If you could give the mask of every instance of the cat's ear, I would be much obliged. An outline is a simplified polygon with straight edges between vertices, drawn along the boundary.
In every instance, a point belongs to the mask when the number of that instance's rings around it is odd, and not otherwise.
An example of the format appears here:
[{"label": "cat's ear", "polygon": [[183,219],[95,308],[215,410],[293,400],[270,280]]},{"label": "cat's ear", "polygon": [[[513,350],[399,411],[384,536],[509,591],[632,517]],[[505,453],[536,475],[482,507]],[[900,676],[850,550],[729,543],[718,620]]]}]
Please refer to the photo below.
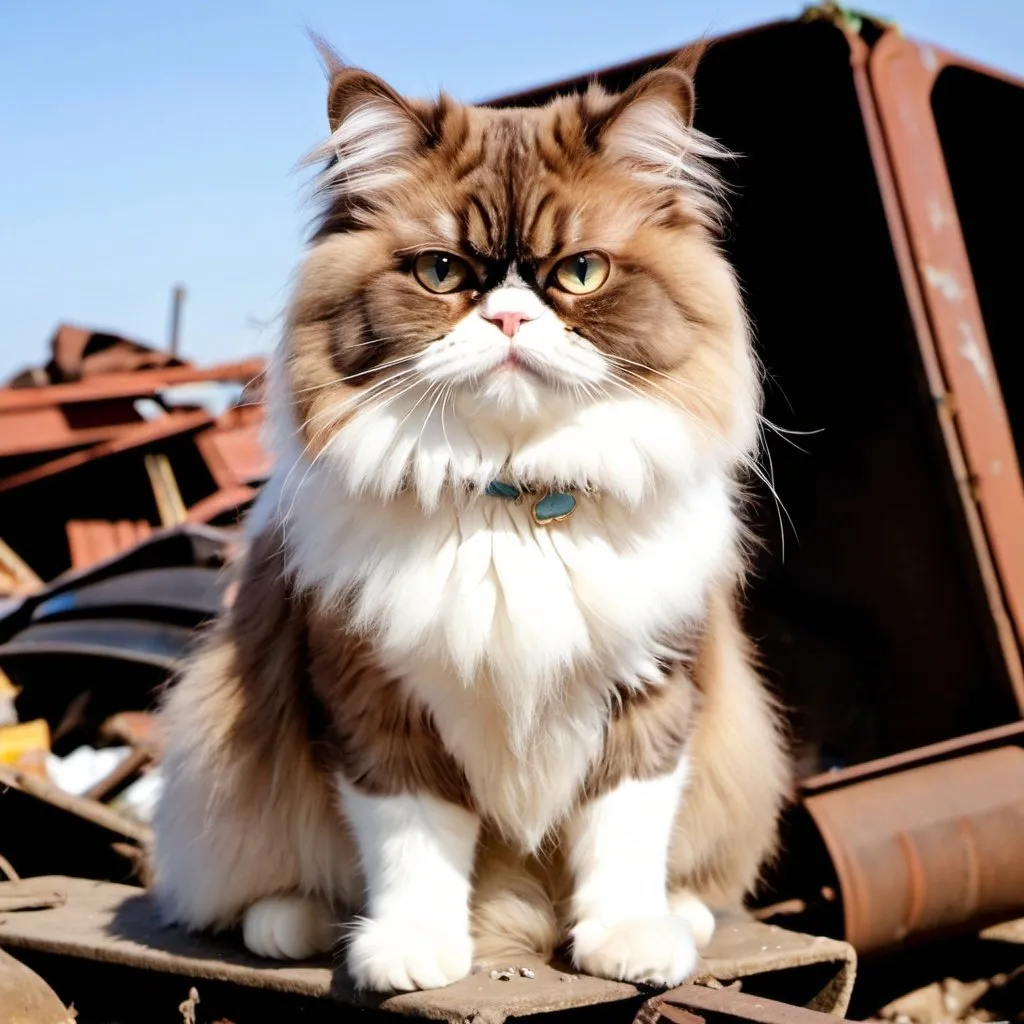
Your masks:
[{"label": "cat's ear", "polygon": [[332,165],[327,175],[333,192],[362,193],[373,192],[395,181],[401,174],[402,165],[417,154],[429,141],[430,133],[420,111],[374,74],[345,64],[321,39],[313,37],[329,79],[327,110],[331,134],[329,139],[312,157],[330,159]]},{"label": "cat's ear", "polygon": [[690,145],[695,96],[692,76],[687,69],[672,62],[645,75],[620,95],[600,119],[592,135],[600,150],[611,159],[652,171],[667,171],[678,166]]},{"label": "cat's ear", "polygon": [[328,119],[333,134],[359,114],[378,121],[382,129],[390,132],[398,129],[407,134],[410,145],[425,141],[425,126],[414,108],[381,79],[369,72],[354,67],[340,67],[332,74],[327,103]]},{"label": "cat's ear", "polygon": [[666,64],[649,72],[618,97],[604,97],[597,117],[589,126],[589,140],[600,153],[649,185],[659,189],[678,189],[688,208],[713,229],[719,228],[724,218],[726,189],[711,162],[731,157],[728,150],[693,127],[695,103],[694,72],[707,47],[702,43],[687,48]]}]

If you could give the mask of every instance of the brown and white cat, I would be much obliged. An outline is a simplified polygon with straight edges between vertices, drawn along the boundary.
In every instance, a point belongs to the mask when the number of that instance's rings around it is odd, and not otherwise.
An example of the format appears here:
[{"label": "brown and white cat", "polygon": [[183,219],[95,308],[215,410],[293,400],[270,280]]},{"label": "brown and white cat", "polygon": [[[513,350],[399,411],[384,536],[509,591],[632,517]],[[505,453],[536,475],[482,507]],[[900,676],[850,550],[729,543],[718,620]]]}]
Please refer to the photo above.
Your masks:
[{"label": "brown and white cat", "polygon": [[693,85],[685,58],[651,72],[619,97],[595,87],[536,109],[492,109],[404,99],[373,75],[329,59],[331,136],[321,151],[323,216],[298,280],[284,337],[267,379],[276,468],[247,524],[251,540],[235,601],[166,698],[166,788],[156,816],[155,888],[167,918],[195,929],[240,925],[249,948],[267,956],[300,958],[330,947],[348,917],[347,964],[357,985],[379,990],[439,987],[466,975],[474,955],[551,950],[565,940],[579,969],[612,978],[682,982],[715,924],[707,905],[739,903],[771,850],[789,773],[774,709],[756,674],[736,613],[745,560],[738,503],[758,438],[759,381],[737,283],[714,238],[721,213],[712,142],[692,129]]}]

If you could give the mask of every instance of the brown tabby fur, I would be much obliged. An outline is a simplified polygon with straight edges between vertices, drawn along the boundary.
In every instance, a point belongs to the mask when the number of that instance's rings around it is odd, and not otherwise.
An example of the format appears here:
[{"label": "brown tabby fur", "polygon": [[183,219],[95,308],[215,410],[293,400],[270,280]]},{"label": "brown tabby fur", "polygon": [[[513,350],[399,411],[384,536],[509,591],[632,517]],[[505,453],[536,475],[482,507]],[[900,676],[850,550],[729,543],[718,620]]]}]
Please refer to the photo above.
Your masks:
[{"label": "brown tabby fur", "polygon": [[[346,421],[337,414],[339,399],[375,381],[385,365],[448,333],[470,310],[475,293],[428,294],[408,274],[411,255],[432,248],[463,253],[484,282],[502,279],[510,265],[541,279],[562,254],[597,248],[617,252],[612,277],[593,295],[548,294],[559,315],[620,364],[628,388],[674,401],[705,427],[708,442],[746,432],[736,394],[755,390],[752,367],[734,348],[743,322],[728,269],[712,242],[713,207],[646,186],[598,151],[615,142],[616,126],[639,94],[657,93],[689,120],[693,91],[686,67],[674,66],[648,76],[623,98],[596,89],[531,110],[498,110],[405,101],[367,73],[336,67],[330,101],[332,128],[368,93],[381,95],[409,111],[420,131],[405,157],[409,177],[380,196],[338,194],[329,201],[290,310],[286,358],[287,400],[312,458]],[[377,663],[371,643],[350,628],[344,608],[324,611],[286,573],[281,532],[272,526],[255,539],[241,570],[237,600],[168,698],[165,715],[183,757],[201,759],[211,783],[211,806],[221,807],[243,834],[273,822],[283,844],[308,821],[331,821],[329,841],[348,848],[329,773],[340,768],[352,783],[374,793],[426,792],[469,807],[474,801],[460,766],[444,748],[427,712]],[[788,776],[770,703],[757,676],[736,614],[742,567],[727,565],[709,596],[705,620],[690,639],[691,661],[675,666],[668,685],[622,699],[609,718],[604,751],[584,784],[583,800],[625,779],[667,773],[689,742],[691,779],[679,814],[671,858],[671,886],[718,904],[740,902],[774,847],[776,816]],[[486,825],[478,856],[473,922],[479,952],[550,950],[564,932],[560,916],[566,882],[557,857],[525,857]],[[359,902],[354,858],[338,867],[337,891]],[[295,884],[282,867],[281,887]],[[231,924],[231,912],[212,923]]]}]

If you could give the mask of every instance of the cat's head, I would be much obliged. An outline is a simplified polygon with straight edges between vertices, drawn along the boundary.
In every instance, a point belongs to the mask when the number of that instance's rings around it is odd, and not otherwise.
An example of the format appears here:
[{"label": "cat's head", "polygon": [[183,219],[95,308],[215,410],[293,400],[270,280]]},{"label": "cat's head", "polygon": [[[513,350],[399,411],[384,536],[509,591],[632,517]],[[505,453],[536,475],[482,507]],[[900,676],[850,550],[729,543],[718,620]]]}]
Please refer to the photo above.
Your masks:
[{"label": "cat's head", "polygon": [[[756,436],[757,382],[739,290],[714,238],[722,215],[719,182],[709,163],[716,146],[693,129],[694,88],[685,57],[652,71],[619,96],[598,87],[533,108],[497,109],[462,105],[444,96],[432,102],[403,98],[376,76],[329,59],[331,136],[315,156],[327,164],[317,183],[323,212],[296,289],[280,362],[279,397],[305,458],[332,461],[356,490],[386,497],[410,485],[431,506],[444,486],[482,486],[497,473],[547,475],[561,484],[618,489],[603,451],[630,441],[634,461],[657,469],[657,448],[689,447],[687,459],[727,466],[748,457]],[[576,455],[523,456],[567,429],[575,440]],[[649,479],[623,495],[638,499]]]}]

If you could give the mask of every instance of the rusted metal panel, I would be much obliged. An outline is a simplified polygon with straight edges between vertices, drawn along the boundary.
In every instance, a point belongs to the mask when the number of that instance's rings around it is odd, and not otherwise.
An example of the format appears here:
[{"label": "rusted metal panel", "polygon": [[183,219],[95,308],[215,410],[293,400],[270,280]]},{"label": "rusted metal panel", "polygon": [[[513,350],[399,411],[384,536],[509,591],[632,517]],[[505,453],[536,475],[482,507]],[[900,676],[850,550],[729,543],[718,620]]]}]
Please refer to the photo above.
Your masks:
[{"label": "rusted metal panel", "polygon": [[834,770],[800,780],[800,792],[806,795],[812,795],[858,782],[893,774],[904,769],[922,766],[939,761],[1011,745],[1024,747],[1024,722],[1016,722],[1001,726],[842,769]]},{"label": "rusted metal panel", "polygon": [[[959,401],[945,375],[938,352],[937,339],[919,266],[916,261],[915,224],[905,215],[905,198],[898,186],[894,161],[876,102],[877,94],[870,69],[874,52],[860,36],[838,24],[849,42],[851,67],[867,140],[913,327],[922,360],[922,367],[934,405],[937,424],[944,443],[964,514],[964,521],[1019,710],[1024,711],[1024,670],[1020,648],[1020,618],[1015,626],[1008,611],[1000,573],[1006,566],[997,565],[978,501],[978,494],[955,414]],[[929,157],[940,160],[938,169],[932,168],[931,175],[942,174],[941,153],[932,152]],[[880,39],[899,38],[895,29],[885,28]],[[1009,427],[1001,401],[992,415],[1002,414],[1005,427]],[[969,271],[963,287],[972,289]]]},{"label": "rusted metal panel", "polygon": [[0,407],[0,458],[78,447],[108,440],[126,427],[138,423],[141,419],[129,398],[110,401],[97,401],[68,406],[45,404],[37,407],[5,411]]},{"label": "rusted metal panel", "polygon": [[135,546],[153,533],[153,527],[145,520],[136,521],[122,520],[113,521],[101,520],[69,520],[66,525],[66,533],[71,559],[71,569],[82,569],[101,562]]},{"label": "rusted metal panel", "polygon": [[269,477],[271,466],[268,454],[260,439],[263,417],[261,408],[250,406],[231,410],[219,418],[215,426],[197,436],[196,442],[214,478],[221,488],[261,483]]},{"label": "rusted metal panel", "polygon": [[[932,346],[951,400],[953,417],[966,465],[966,482],[977,504],[1019,640],[1024,634],[1024,489],[1012,433],[990,347],[931,104],[931,92],[941,68],[957,60],[937,49],[907,40],[894,30],[885,31],[873,46],[866,66],[909,242],[913,267],[931,330],[921,333],[922,347]],[[1024,689],[1018,682],[1018,698],[1024,710]]]},{"label": "rusted metal panel", "polygon": [[15,491],[22,487],[84,465],[98,459],[135,449],[147,448],[155,443],[177,435],[192,433],[211,425],[215,420],[205,412],[197,411],[148,423],[142,423],[126,430],[113,440],[51,461],[22,473],[0,480],[0,493]]},{"label": "rusted metal panel", "polygon": [[957,758],[930,763],[806,797],[805,805],[821,833],[835,867],[842,893],[846,939],[861,953],[882,951],[914,938],[1006,920],[1024,912],[1024,748],[1005,746]]},{"label": "rusted metal panel", "polygon": [[[525,89],[512,93],[482,101],[482,105],[493,105],[506,106],[521,105],[528,106],[543,102],[553,95],[575,92],[586,87],[587,83],[600,77],[632,76],[641,73],[652,65],[666,63],[678,54],[683,45],[681,44],[651,55],[618,64],[579,73],[558,81]],[[769,31],[793,23],[785,18],[714,37],[710,42],[716,45]]]},{"label": "rusted metal panel", "polygon": [[676,1024],[716,1024],[720,1021],[746,1021],[755,1024],[834,1024],[835,1020],[842,1017],[842,1011],[832,1014],[760,997],[729,988],[716,988],[687,984],[671,990],[648,1001],[640,1010],[635,1019],[638,1024],[653,1024],[662,1019]]},{"label": "rusted metal panel", "polygon": [[164,733],[159,718],[155,713],[143,711],[131,712],[125,711],[113,715],[100,726],[99,735],[101,740],[115,744],[127,744],[137,749],[145,751],[155,762],[162,759],[165,746]]},{"label": "rusted metal panel", "polygon": [[[623,1021],[630,1021],[650,989],[579,974],[561,963],[548,964],[536,957],[523,956],[484,965],[464,979],[440,989],[385,996],[355,993],[341,965],[333,968],[330,958],[287,964],[265,961],[244,950],[237,935],[193,935],[163,926],[151,897],[130,886],[90,883],[78,878],[41,877],[0,884],[0,899],[49,897],[56,892],[66,897],[62,903],[22,913],[13,911],[0,917],[0,942],[11,949],[36,950],[93,962],[120,963],[143,971],[181,975],[194,979],[202,991],[203,980],[230,982],[246,988],[292,993],[310,1000],[338,1000],[353,1009],[376,1008],[408,1016],[468,1024],[475,1021],[501,1024],[505,1019],[604,1004],[609,1014],[618,1009]],[[787,974],[803,977],[809,967],[846,971],[855,956],[845,943],[788,932],[785,946],[775,937],[783,929],[769,929],[755,922],[743,921],[730,928],[731,943],[725,952],[713,941],[700,965],[703,976],[726,979],[743,978],[745,986],[770,975],[784,987]],[[504,968],[529,966],[529,975],[516,971],[507,982],[491,977],[490,967]]]},{"label": "rusted metal panel", "polygon": [[187,366],[129,372],[106,373],[101,376],[77,382],[38,387],[0,388],[0,413],[10,410],[32,408],[48,404],[66,404],[124,397],[146,397],[174,385],[218,381],[249,383],[262,374],[266,363],[261,359],[255,358],[237,362],[218,365],[203,369]]},{"label": "rusted metal panel", "polygon": [[110,372],[184,366],[183,361],[174,354],[158,350],[137,341],[112,333],[63,324],[58,327],[51,341],[52,358],[45,370],[53,381],[73,381]]}]

